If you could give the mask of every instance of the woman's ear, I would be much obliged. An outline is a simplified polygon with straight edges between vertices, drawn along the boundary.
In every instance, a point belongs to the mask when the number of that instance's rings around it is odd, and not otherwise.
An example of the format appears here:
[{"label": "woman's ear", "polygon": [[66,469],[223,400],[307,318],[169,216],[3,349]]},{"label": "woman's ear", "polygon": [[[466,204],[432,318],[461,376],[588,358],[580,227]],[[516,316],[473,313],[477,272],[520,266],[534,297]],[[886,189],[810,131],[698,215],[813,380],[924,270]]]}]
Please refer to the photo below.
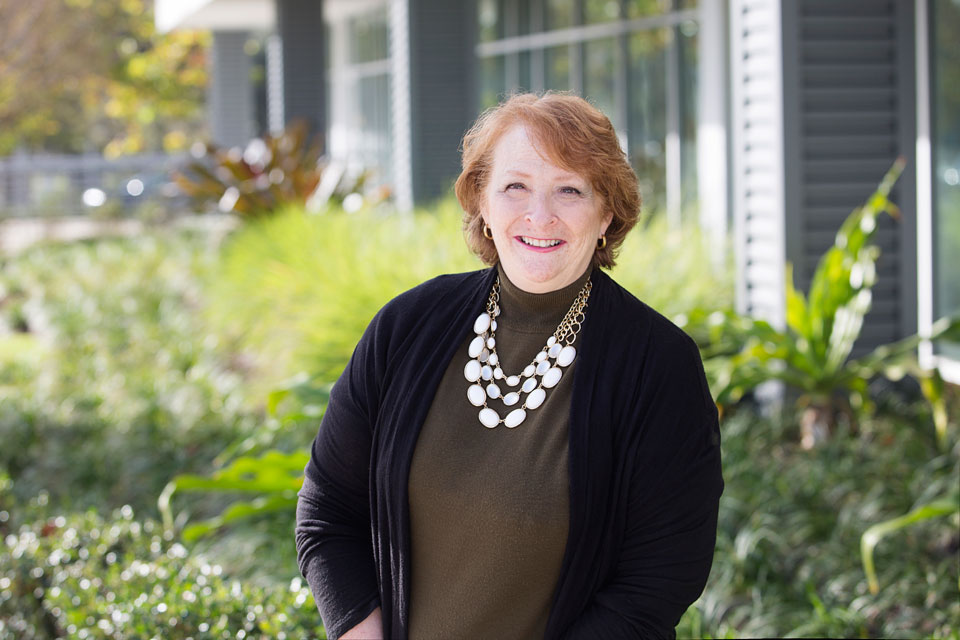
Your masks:
[{"label": "woman's ear", "polygon": [[609,226],[612,222],[613,218],[613,211],[608,211],[603,214],[601,225],[601,235],[605,234]]}]

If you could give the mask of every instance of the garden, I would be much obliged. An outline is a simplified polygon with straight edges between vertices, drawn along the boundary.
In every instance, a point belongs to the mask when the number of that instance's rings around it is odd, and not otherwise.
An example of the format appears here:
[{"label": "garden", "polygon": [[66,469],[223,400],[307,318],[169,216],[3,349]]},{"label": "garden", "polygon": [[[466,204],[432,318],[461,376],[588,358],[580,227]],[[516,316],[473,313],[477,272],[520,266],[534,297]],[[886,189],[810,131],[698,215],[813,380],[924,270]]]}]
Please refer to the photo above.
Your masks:
[{"label": "garden", "polygon": [[[54,164],[70,162],[75,177],[1,174],[0,235],[9,217],[77,216],[71,221],[130,222],[137,232],[44,242],[0,254],[0,640],[100,639],[294,639],[326,637],[310,591],[297,572],[293,533],[296,496],[312,442],[333,386],[370,319],[393,296],[437,274],[482,268],[463,241],[459,206],[451,196],[411,213],[393,209],[387,186],[376,187],[365,173],[326,172],[321,146],[301,123],[237,149],[211,146],[205,114],[211,32],[186,30],[156,31],[151,1],[19,0],[0,4],[0,161],[63,153]],[[713,568],[704,591],[679,622],[680,638],[801,637],[960,638],[960,389],[920,366],[915,355],[923,339],[960,344],[960,317],[938,319],[930,335],[910,336],[854,356],[878,274],[877,221],[898,211],[888,197],[904,166],[897,162],[870,197],[840,225],[808,288],[797,289],[788,265],[785,327],[736,313],[731,254],[693,224],[669,224],[663,212],[650,211],[627,240],[612,277],[696,339],[720,416],[724,481]],[[266,78],[264,43],[253,37],[244,44],[253,77]],[[88,182],[101,172],[111,173],[97,186]],[[187,202],[201,215],[183,216]]]},{"label": "garden", "polygon": [[[85,638],[325,638],[311,595],[297,572],[292,532],[296,491],[329,391],[375,311],[394,295],[436,274],[481,267],[462,242],[458,206],[451,199],[408,215],[376,202],[348,214],[335,198],[320,208],[253,200],[227,233],[155,223],[138,236],[43,244],[0,259],[0,639]],[[720,410],[725,483],[713,569],[705,592],[680,621],[678,637],[960,637],[960,495],[959,389],[920,369],[913,357],[918,338],[909,338],[855,359],[849,356],[865,315],[878,251],[871,241],[876,218],[893,208],[886,198],[895,170],[871,199],[849,217],[806,293],[789,288],[788,326],[783,331],[734,313],[732,273],[716,266],[706,239],[695,227],[673,228],[656,215],[648,216],[625,245],[613,278],[697,338]],[[758,404],[752,390],[769,380],[785,383],[782,404]],[[956,338],[957,324],[946,320],[934,326],[942,337]]]}]

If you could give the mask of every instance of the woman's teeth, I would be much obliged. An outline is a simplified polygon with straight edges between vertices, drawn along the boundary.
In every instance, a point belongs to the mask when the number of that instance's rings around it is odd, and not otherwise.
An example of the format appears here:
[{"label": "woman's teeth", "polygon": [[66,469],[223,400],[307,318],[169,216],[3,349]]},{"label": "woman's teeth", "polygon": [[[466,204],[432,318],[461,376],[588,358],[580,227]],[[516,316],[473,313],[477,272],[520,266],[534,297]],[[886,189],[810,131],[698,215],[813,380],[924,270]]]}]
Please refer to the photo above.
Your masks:
[{"label": "woman's teeth", "polygon": [[549,247],[555,246],[560,244],[561,240],[543,240],[527,237],[521,236],[521,241],[526,244],[532,246],[544,248]]}]

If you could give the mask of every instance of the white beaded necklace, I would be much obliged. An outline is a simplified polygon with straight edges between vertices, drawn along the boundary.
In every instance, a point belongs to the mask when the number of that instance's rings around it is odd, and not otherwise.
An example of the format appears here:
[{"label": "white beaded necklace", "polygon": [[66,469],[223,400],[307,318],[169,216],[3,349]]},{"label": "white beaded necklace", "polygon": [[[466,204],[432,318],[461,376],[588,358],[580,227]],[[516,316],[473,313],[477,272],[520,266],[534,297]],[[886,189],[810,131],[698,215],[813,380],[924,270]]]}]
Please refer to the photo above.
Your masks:
[{"label": "white beaded necklace", "polygon": [[[478,416],[482,425],[492,429],[502,423],[508,428],[514,428],[524,421],[527,410],[533,410],[542,405],[546,397],[546,390],[557,385],[562,376],[561,368],[569,366],[577,356],[573,344],[580,330],[592,285],[589,278],[554,333],[547,339],[546,344],[520,374],[508,375],[503,372],[496,349],[495,332],[497,328],[496,318],[499,314],[500,281],[498,276],[492,288],[485,312],[478,316],[473,327],[476,336],[468,346],[469,360],[464,368],[464,376],[471,384],[467,390],[467,398],[475,407],[482,407]],[[487,404],[488,399],[500,399],[508,408],[520,403],[521,394],[527,394],[520,407],[512,410],[503,418]],[[502,394],[497,381],[501,380],[510,388],[521,387]]]}]

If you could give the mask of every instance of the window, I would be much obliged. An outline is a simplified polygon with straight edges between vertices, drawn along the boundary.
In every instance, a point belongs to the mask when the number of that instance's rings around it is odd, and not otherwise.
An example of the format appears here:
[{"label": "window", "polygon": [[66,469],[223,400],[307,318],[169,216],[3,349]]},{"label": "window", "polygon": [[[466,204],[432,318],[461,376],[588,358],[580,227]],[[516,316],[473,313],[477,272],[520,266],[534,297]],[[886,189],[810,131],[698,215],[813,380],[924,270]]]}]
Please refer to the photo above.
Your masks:
[{"label": "window", "polygon": [[342,163],[348,172],[373,171],[372,185],[390,183],[391,177],[390,61],[388,45],[389,21],[387,3],[372,6],[367,3],[352,10],[345,4],[339,6],[344,10],[329,17],[329,111],[330,115],[329,152],[334,161]]},{"label": "window", "polygon": [[[960,48],[957,44],[957,35],[960,31],[960,6],[952,0],[933,0],[930,5],[932,14],[931,27],[932,43],[931,54],[933,69],[931,100],[933,112],[933,290],[934,319],[960,312],[960,241]],[[960,361],[960,345],[941,342],[936,347],[936,352]]]},{"label": "window", "polygon": [[696,216],[697,188],[696,164],[698,11],[694,0],[482,0],[478,3],[479,33],[478,57],[480,110],[491,106],[514,91],[567,90],[580,94],[609,115],[640,178],[645,211],[665,213],[674,219]]}]

